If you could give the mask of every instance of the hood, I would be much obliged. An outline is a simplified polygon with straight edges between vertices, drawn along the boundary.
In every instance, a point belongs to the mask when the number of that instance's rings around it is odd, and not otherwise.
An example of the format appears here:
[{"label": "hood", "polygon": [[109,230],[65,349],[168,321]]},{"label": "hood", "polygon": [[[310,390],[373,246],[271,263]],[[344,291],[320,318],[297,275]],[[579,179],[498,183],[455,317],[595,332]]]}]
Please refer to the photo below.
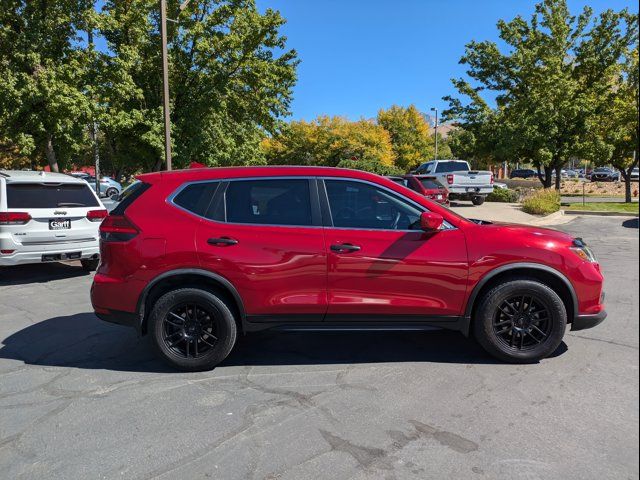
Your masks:
[{"label": "hood", "polygon": [[542,240],[546,240],[569,244],[573,242],[574,238],[573,236],[564,232],[550,228],[546,228],[517,224],[494,222],[483,222],[478,224],[484,229],[499,229],[504,234],[518,236],[527,235],[531,235]]}]

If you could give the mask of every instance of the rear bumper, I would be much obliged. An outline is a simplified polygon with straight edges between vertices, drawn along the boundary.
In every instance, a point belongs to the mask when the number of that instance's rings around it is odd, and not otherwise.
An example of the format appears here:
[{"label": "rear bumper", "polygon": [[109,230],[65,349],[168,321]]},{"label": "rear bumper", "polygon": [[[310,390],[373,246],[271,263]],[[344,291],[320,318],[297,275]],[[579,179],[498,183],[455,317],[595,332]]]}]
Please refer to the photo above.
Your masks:
[{"label": "rear bumper", "polygon": [[83,243],[77,244],[66,244],[55,249],[49,248],[45,250],[36,250],[24,251],[16,250],[12,253],[7,255],[0,254],[0,266],[11,266],[25,264],[43,263],[43,255],[52,256],[60,255],[60,260],[66,260],[65,255],[72,253],[77,254],[79,251],[81,259],[98,258],[99,254],[99,249],[97,242],[94,244]]},{"label": "rear bumper", "polygon": [[466,187],[458,186],[448,186],[447,189],[450,195],[452,194],[454,195],[463,196],[467,195],[471,196],[480,194],[481,195],[487,195],[493,192],[493,186],[464,186]]},{"label": "rear bumper", "polygon": [[140,327],[139,316],[135,313],[119,311],[109,310],[96,310],[95,315],[100,319],[107,322],[129,327],[132,327],[139,331]]},{"label": "rear bumper", "polygon": [[573,321],[571,329],[573,331],[583,330],[592,328],[598,325],[604,321],[607,316],[607,312],[603,310],[599,312],[594,314],[580,315],[576,316]]}]

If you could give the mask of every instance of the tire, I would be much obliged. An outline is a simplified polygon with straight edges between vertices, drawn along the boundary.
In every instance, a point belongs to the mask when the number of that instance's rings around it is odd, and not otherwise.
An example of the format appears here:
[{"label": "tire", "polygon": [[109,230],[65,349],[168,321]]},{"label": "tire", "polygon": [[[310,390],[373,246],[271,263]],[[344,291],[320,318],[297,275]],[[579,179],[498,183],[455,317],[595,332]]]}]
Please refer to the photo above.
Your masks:
[{"label": "tire", "polygon": [[[480,300],[473,323],[473,331],[478,342],[490,355],[509,363],[534,363],[552,354],[562,342],[567,323],[566,307],[561,299],[550,287],[532,279],[516,279],[498,285],[486,293]],[[506,313],[511,314],[511,318]]]},{"label": "tire", "polygon": [[485,201],[485,197],[480,195],[478,195],[472,197],[472,201],[473,205],[478,206],[482,205]]},{"label": "tire", "polygon": [[212,369],[226,358],[231,351],[236,341],[237,329],[235,318],[229,306],[217,295],[211,292],[195,288],[184,288],[168,292],[158,299],[152,308],[149,320],[149,330],[154,346],[162,358],[173,367],[186,371],[203,371]]},{"label": "tire", "polygon": [[114,194],[118,194],[119,193],[117,189],[112,187],[106,190],[105,195],[106,198],[111,198]]},{"label": "tire", "polygon": [[90,272],[95,271],[98,267],[99,263],[99,259],[81,259],[81,265],[84,271]]}]

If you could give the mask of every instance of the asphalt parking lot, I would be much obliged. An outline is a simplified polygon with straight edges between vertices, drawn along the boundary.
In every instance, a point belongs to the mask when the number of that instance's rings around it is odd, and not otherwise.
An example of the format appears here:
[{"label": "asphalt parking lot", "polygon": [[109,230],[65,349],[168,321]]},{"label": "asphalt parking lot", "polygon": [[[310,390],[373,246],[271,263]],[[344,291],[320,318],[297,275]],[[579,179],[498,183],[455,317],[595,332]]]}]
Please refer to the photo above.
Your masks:
[{"label": "asphalt parking lot", "polygon": [[638,291],[639,285],[638,220],[593,217],[576,219],[559,227],[585,239],[596,250],[606,277],[609,318],[596,329],[570,333],[554,356],[536,365],[518,366],[496,363],[471,341],[455,333],[284,334],[260,333],[242,339],[226,362],[211,372],[187,374],[172,371],[156,360],[147,339],[138,339],[133,330],[100,322],[91,312],[88,294],[92,277],[73,264],[52,264],[1,269],[0,277],[0,477],[10,479],[140,478],[285,479],[432,479],[457,478],[552,479],[614,479],[638,477]]}]

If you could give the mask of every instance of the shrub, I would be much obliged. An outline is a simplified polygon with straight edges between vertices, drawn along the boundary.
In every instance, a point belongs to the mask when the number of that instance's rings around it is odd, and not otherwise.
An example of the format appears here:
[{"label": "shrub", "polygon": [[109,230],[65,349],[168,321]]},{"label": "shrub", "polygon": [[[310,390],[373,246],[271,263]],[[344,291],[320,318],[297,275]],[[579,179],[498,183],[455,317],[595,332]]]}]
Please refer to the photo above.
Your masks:
[{"label": "shrub", "polygon": [[523,211],[530,214],[541,215],[547,215],[559,211],[561,204],[560,193],[553,189],[547,189],[543,190],[540,190],[529,196],[523,201]]},{"label": "shrub", "polygon": [[486,200],[491,202],[514,203],[518,201],[519,197],[518,192],[514,190],[508,189],[495,188],[493,192],[487,196]]},{"label": "shrub", "polygon": [[403,175],[404,171],[396,166],[383,164],[379,162],[371,160],[365,160],[343,159],[337,165],[336,167],[362,170],[381,175]]}]

